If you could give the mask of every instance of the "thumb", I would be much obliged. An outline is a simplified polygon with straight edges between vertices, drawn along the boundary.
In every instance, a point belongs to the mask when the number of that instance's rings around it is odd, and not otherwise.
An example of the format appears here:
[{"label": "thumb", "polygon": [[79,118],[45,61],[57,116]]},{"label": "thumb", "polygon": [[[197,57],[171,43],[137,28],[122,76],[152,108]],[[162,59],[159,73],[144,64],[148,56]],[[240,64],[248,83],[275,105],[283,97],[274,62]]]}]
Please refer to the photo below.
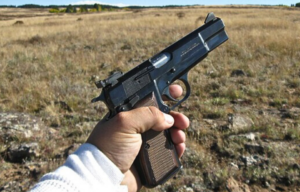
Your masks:
[{"label": "thumb", "polygon": [[174,122],[174,118],[171,115],[163,113],[157,108],[152,106],[148,106],[150,107],[143,107],[134,109],[130,111],[124,112],[119,113],[117,118],[118,120],[117,121],[125,123],[126,121],[126,125],[119,127],[124,127],[123,131],[125,132],[132,133],[143,133],[150,129],[152,129],[158,131],[162,131],[169,128],[173,126]]}]

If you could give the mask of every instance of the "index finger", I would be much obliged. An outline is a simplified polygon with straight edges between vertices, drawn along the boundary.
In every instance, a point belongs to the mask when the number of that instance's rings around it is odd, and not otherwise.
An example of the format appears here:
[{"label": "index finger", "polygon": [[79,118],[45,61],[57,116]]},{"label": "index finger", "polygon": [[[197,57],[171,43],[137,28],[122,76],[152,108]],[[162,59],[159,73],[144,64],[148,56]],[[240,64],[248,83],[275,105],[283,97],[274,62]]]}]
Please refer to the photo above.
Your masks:
[{"label": "index finger", "polygon": [[[179,85],[177,84],[173,84],[169,86],[169,91],[171,96],[176,99],[182,96],[183,92],[183,88]],[[169,100],[164,96],[163,96],[163,100],[166,100],[164,101]]]}]

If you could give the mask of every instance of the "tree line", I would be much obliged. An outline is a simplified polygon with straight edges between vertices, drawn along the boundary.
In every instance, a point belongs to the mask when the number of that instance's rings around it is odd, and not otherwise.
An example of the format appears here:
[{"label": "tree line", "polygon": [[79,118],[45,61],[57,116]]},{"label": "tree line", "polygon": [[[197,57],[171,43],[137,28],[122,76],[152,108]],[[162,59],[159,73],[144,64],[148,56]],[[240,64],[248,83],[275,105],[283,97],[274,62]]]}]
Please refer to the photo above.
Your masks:
[{"label": "tree line", "polygon": [[[87,9],[91,9],[94,8],[95,4],[91,4],[77,5],[45,5],[29,4],[26,4],[22,5],[18,5],[20,6],[12,5],[0,5],[0,7],[5,8],[5,7],[10,8],[66,8],[70,6],[77,8],[84,7],[86,7]],[[119,8],[119,7],[111,5],[101,5],[101,7],[106,8],[115,8],[115,9]],[[99,5],[101,4],[96,4]]]},{"label": "tree line", "polygon": [[190,6],[188,5],[177,5],[157,6],[132,6],[120,7],[111,5],[99,4],[95,3],[97,4],[93,4],[69,5],[47,5],[27,4],[18,6],[10,5],[0,5],[0,8],[6,8],[4,7],[11,8],[49,8],[49,12],[52,13],[82,13],[93,12],[108,11],[112,11],[120,9],[129,9],[127,10],[134,9],[153,8],[164,8],[181,7]]},{"label": "tree line", "polygon": [[[96,9],[97,11],[97,7],[101,7],[102,10],[117,9],[123,9],[119,7],[111,5],[94,4],[76,5],[45,5],[29,4],[25,4],[23,5],[18,5],[20,6],[12,5],[0,5],[0,8],[43,8],[58,9],[62,8],[63,9],[70,9],[70,7],[78,9],[78,10],[82,8],[82,9],[87,10],[92,9]],[[122,7],[125,8],[133,9],[148,8],[163,8],[180,7],[189,6],[187,5],[169,5],[165,6],[132,6]],[[291,7],[300,7],[300,2],[296,3],[291,5]],[[279,6],[285,6],[283,5],[276,5]]]},{"label": "tree line", "polygon": [[77,8],[84,7],[88,9],[92,9],[96,7],[94,6],[101,6],[101,8],[106,9],[114,9],[131,8],[151,8],[168,7],[178,7],[189,6],[187,5],[175,5],[157,6],[132,6],[120,7],[111,5],[99,4],[95,3],[97,4],[89,4],[71,5],[44,5],[30,4],[18,5],[20,6],[12,5],[0,5],[0,7],[6,8],[4,7],[13,8],[51,8],[66,8],[70,6]]},{"label": "tree line", "polygon": [[71,4],[65,7],[60,6],[52,7],[51,8],[49,11],[51,13],[75,13],[79,12],[82,13],[93,12],[108,11],[106,10],[111,11],[119,8],[120,7],[113,6],[109,6],[97,4],[91,5],[71,5]]}]

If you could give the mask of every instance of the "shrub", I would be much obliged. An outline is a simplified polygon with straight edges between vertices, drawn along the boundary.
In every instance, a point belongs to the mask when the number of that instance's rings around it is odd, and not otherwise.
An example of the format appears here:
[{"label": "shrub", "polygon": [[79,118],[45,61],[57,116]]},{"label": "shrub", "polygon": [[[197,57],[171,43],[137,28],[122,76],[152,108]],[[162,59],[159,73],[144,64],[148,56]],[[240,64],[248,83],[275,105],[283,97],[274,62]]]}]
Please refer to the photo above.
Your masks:
[{"label": "shrub", "polygon": [[23,25],[25,23],[23,21],[19,20],[18,20],[13,24],[16,25]]},{"label": "shrub", "polygon": [[66,9],[66,13],[76,13],[77,12],[76,7],[71,6],[73,5],[68,5],[68,7]]},{"label": "shrub", "polygon": [[66,9],[63,9],[58,12],[60,13],[66,13]]},{"label": "shrub", "polygon": [[58,8],[53,8],[49,10],[49,13],[59,13],[60,12]]},{"label": "shrub", "polygon": [[185,13],[183,12],[180,12],[176,13],[176,16],[180,19],[184,17],[185,17]]},{"label": "shrub", "polygon": [[81,13],[85,13],[86,12],[87,14],[88,10],[87,8],[83,6],[84,7],[80,7],[80,11]]},{"label": "shrub", "polygon": [[97,9],[93,8],[94,9],[90,9],[89,12],[98,12]]}]

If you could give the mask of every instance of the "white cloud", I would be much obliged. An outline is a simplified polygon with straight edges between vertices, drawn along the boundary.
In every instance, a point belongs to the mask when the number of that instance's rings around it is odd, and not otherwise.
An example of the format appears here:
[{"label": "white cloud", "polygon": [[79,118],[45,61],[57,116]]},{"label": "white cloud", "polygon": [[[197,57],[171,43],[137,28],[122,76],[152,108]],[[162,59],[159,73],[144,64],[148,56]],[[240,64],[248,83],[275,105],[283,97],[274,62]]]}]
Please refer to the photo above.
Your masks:
[{"label": "white cloud", "polygon": [[129,6],[130,5],[121,4],[123,3],[114,4],[106,3],[98,1],[91,1],[87,0],[85,1],[80,1],[72,3],[70,4],[75,5],[80,5],[84,4],[88,5],[97,3],[98,4],[107,5],[111,5],[121,7]]}]

